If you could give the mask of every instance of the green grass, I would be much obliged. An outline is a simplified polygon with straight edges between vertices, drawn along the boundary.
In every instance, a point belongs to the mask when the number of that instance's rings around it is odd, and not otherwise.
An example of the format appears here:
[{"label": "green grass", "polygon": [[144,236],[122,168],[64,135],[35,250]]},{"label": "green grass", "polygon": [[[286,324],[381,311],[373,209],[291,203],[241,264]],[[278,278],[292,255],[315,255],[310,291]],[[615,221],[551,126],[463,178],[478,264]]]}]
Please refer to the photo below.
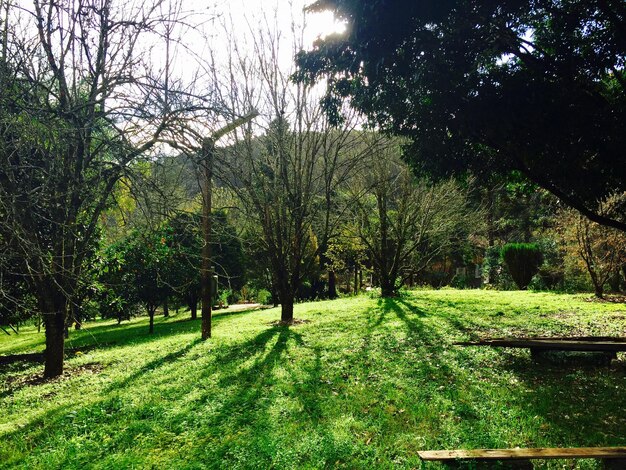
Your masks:
[{"label": "green grass", "polygon": [[[535,364],[526,350],[457,347],[452,342],[486,336],[517,335],[626,335],[626,305],[589,302],[582,296],[519,292],[419,290],[392,300],[362,297],[297,305],[296,317],[311,322],[287,328],[270,325],[279,317],[278,309],[215,315],[212,340],[199,342],[199,322],[186,320],[184,314],[156,321],[154,336],[147,335],[147,319],[141,318],[122,325],[99,320],[72,334],[67,346],[85,349],[67,360],[68,375],[52,382],[33,384],[24,381],[41,372],[41,364],[18,364],[0,370],[0,467],[5,468],[393,468],[439,468],[438,464],[423,465],[415,452],[425,449],[626,445],[626,367],[624,355],[610,368],[596,366],[587,358],[556,358],[550,362]],[[43,334],[24,327],[19,336],[0,336],[0,354],[42,350]],[[540,468],[600,468],[595,461],[580,460],[572,467],[562,461],[537,464]]]}]

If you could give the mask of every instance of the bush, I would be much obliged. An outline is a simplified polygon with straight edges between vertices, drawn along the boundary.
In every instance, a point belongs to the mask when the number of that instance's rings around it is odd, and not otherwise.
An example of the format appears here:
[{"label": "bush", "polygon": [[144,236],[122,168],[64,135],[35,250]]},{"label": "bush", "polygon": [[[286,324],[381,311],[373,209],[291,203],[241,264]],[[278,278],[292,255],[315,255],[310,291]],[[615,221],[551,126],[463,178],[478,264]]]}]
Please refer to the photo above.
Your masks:
[{"label": "bush", "polygon": [[487,248],[483,262],[482,268],[483,278],[486,283],[484,287],[489,289],[506,290],[514,290],[516,287],[512,278],[505,266],[501,254],[502,250],[502,246],[496,245]]},{"label": "bush", "polygon": [[543,261],[543,257],[540,249],[536,244],[526,243],[511,243],[503,246],[501,253],[503,259],[512,277],[519,289],[525,290],[530,283],[533,277],[538,271]]},{"label": "bush", "polygon": [[233,295],[232,291],[229,289],[223,289],[225,290],[221,290],[218,294],[218,304],[222,307],[227,307],[229,306],[231,302],[230,301]]},{"label": "bush", "polygon": [[259,289],[256,295],[256,301],[259,303],[263,305],[267,305],[272,303],[272,298],[271,294],[268,290],[264,289]]},{"label": "bush", "polygon": [[539,276],[542,282],[546,289],[552,290],[562,288],[564,281],[564,270],[552,267],[543,267],[539,269]]}]

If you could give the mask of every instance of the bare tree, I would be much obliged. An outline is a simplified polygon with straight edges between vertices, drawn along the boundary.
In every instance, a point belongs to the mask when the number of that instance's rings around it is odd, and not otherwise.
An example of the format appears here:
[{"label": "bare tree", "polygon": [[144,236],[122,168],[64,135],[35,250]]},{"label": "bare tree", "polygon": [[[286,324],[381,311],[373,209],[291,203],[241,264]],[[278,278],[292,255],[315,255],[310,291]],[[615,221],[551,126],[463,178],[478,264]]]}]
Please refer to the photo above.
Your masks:
[{"label": "bare tree", "polygon": [[579,260],[578,264],[582,264],[589,274],[597,298],[604,298],[604,287],[610,279],[623,265],[626,260],[626,235],[619,230],[593,222],[573,209],[562,211],[558,219],[557,229],[561,236],[566,253],[574,260]]},{"label": "bare tree", "polygon": [[228,74],[222,81],[223,101],[233,114],[241,114],[250,108],[259,109],[260,116],[255,125],[250,124],[236,131],[229,147],[224,148],[216,164],[216,176],[238,195],[242,208],[256,228],[270,267],[273,289],[278,295],[281,306],[281,322],[292,323],[294,302],[304,279],[319,263],[335,230],[342,211],[337,209],[335,194],[368,149],[360,145],[362,132],[357,131],[357,115],[348,115],[342,126],[332,127],[319,104],[319,95],[314,89],[291,81],[293,55],[302,47],[301,33],[304,22],[292,17],[290,25],[296,39],[290,44],[281,37],[279,19],[265,17],[250,28],[249,38],[254,54],[246,54],[233,40],[226,59]]},{"label": "bare tree", "polygon": [[408,166],[400,160],[400,145],[398,141],[388,140],[376,145],[365,170],[354,176],[351,183],[350,190],[354,202],[348,227],[364,246],[380,284],[382,297],[392,296],[411,273],[424,268],[428,262],[448,248],[464,224],[472,218],[472,211],[468,208],[466,194],[452,181],[435,184],[416,179]]},{"label": "bare tree", "polygon": [[177,121],[182,114],[202,109],[208,100],[207,96],[192,96],[186,89],[175,93],[167,65],[156,71],[150,63],[151,48],[172,32],[170,26],[176,19],[160,0],[127,4],[110,0],[47,1],[33,0],[32,6],[12,7],[7,15],[3,83],[10,84],[10,93],[3,93],[0,128],[2,142],[0,168],[0,233],[3,240],[9,240],[24,262],[23,275],[36,299],[46,327],[45,377],[60,375],[63,369],[64,331],[72,304],[76,298],[77,284],[93,250],[100,215],[109,203],[111,191],[136,159],[148,152],[175,130]]}]

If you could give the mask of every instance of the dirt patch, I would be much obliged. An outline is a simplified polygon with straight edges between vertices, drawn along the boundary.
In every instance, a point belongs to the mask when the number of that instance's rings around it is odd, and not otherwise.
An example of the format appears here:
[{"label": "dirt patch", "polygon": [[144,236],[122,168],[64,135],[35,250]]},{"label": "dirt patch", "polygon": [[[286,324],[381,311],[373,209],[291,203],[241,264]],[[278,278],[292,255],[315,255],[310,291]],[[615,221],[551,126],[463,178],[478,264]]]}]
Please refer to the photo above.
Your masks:
[{"label": "dirt patch", "polygon": [[607,303],[622,303],[626,304],[626,296],[622,295],[614,294],[606,295],[605,294],[604,298],[598,298],[594,296],[589,298],[585,299],[586,302]]},{"label": "dirt patch", "polygon": [[[41,373],[18,376],[7,377],[5,381],[6,385],[6,389],[0,393],[0,397],[7,396],[24,387],[29,386],[35,386],[48,383],[60,383],[72,377],[87,374],[96,374],[102,371],[104,367],[101,363],[89,363],[73,367],[66,367],[62,375],[52,378],[45,378]],[[53,392],[46,395],[51,396]]]},{"label": "dirt patch", "polygon": [[310,323],[312,322],[310,320],[300,319],[295,319],[289,322],[281,321],[274,321],[269,323],[269,325],[274,326],[293,326]]}]

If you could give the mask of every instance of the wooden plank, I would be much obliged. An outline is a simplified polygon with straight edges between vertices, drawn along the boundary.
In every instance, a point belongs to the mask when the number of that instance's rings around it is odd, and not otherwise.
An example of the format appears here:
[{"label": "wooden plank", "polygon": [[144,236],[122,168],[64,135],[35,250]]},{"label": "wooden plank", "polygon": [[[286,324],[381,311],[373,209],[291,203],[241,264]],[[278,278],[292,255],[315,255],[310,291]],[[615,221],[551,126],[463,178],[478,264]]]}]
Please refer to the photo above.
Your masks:
[{"label": "wooden plank", "polygon": [[473,344],[497,341],[557,341],[570,342],[574,341],[593,342],[603,342],[626,343],[626,337],[614,336],[548,336],[534,336],[530,337],[490,337],[482,338],[478,341],[458,342],[453,344]]},{"label": "wooden plank", "polygon": [[439,461],[463,459],[478,460],[513,460],[520,459],[524,460],[531,459],[577,459],[582,458],[605,459],[619,459],[626,458],[626,447],[588,447],[584,448],[531,448],[509,449],[485,449],[461,450],[418,451],[418,454],[421,459],[427,461]]},{"label": "wooden plank", "polygon": [[[522,338],[520,337],[514,338],[519,340],[523,339],[532,340],[546,340],[569,341],[584,341],[603,342],[601,341],[610,342],[626,342],[626,337],[602,336],[581,336],[559,337],[543,337],[540,336],[536,337],[530,337]],[[488,338],[491,339],[507,339],[505,338]]]},{"label": "wooden plank", "polygon": [[459,342],[453,344],[464,346],[479,346],[500,347],[523,348],[533,348],[539,350],[587,351],[626,351],[626,342],[618,341],[583,341],[569,340],[565,341],[561,340],[535,339],[499,339],[495,340],[484,340],[476,342]]}]

